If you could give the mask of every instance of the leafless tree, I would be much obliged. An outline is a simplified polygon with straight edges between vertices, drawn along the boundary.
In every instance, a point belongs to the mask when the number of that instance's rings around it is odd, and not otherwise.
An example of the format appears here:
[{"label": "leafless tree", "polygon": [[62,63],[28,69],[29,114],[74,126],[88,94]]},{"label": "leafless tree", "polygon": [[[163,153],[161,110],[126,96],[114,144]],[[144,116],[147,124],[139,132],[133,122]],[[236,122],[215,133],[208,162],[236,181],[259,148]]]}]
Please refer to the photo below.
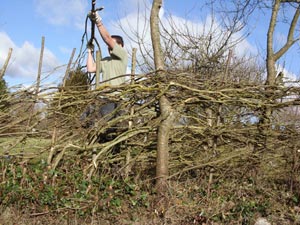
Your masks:
[{"label": "leafless tree", "polygon": [[9,51],[6,59],[2,69],[0,71],[0,79],[2,79],[5,73],[10,59],[12,52],[13,49],[11,48],[9,48]]},{"label": "leafless tree", "polygon": [[[300,40],[299,34],[295,35],[297,24],[299,25],[300,6],[300,2],[296,0],[292,1],[293,0],[274,0],[272,6],[272,13],[268,29],[267,38],[267,56],[266,60],[267,76],[266,85],[275,85],[276,77],[278,73],[275,68],[277,62],[296,42]],[[294,8],[294,14],[291,20],[288,25],[287,23],[288,28],[288,32],[286,42],[276,52],[274,49],[274,34],[278,20],[278,14],[280,10],[285,4],[289,4],[289,7]]]},{"label": "leafless tree", "polygon": [[[165,95],[162,95],[159,100],[159,106],[160,112],[161,122],[158,129],[157,151],[156,170],[157,184],[156,182],[157,189],[161,192],[166,192],[167,183],[167,179],[169,174],[168,170],[169,154],[169,134],[175,118],[175,114],[168,99]],[[159,27],[159,11],[162,5],[162,0],[154,0],[152,6],[150,20],[151,31],[151,35],[154,57],[155,68],[158,76],[164,71],[164,65],[160,38]]]}]

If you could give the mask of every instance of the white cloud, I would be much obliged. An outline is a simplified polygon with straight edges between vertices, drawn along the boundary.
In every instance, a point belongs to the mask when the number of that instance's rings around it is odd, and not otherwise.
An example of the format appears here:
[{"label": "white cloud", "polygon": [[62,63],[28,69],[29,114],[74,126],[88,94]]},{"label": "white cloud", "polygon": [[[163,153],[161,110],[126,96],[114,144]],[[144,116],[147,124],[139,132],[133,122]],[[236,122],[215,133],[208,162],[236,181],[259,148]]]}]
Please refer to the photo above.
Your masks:
[{"label": "white cloud", "polygon": [[[3,65],[6,59],[10,47],[13,49],[11,57],[6,71],[5,76],[13,77],[23,79],[23,78],[34,79],[37,75],[38,71],[38,67],[40,55],[40,47],[36,47],[28,42],[24,42],[22,46],[16,46],[9,36],[4,32],[0,32],[0,65]],[[58,60],[51,51],[45,48],[43,57],[42,72],[52,70],[60,64]]]},{"label": "white cloud", "polygon": [[236,50],[233,52],[235,52],[237,56],[242,57],[246,55],[247,56],[253,56],[258,55],[258,51],[256,47],[250,44],[248,40],[246,39],[242,39],[244,40],[240,40],[242,41],[238,43],[234,50]]},{"label": "white cloud", "polygon": [[[124,37],[125,39],[125,45],[129,51],[131,51],[130,47],[139,48],[137,55],[141,54],[138,44],[143,44],[144,54],[152,54],[152,48],[150,30],[150,23],[149,21],[150,17],[151,3],[147,0],[129,0],[125,6],[125,1],[123,1],[122,10],[127,13],[116,22],[115,20],[109,28],[108,28],[110,32],[120,34],[125,33]],[[213,37],[214,48],[217,48],[217,46],[222,45],[222,41],[224,41],[226,31],[221,25],[216,18],[212,18],[210,14],[203,20],[189,20],[185,18],[177,16],[166,14],[162,7],[160,14],[160,18],[165,29],[170,33],[176,33],[187,34],[193,37],[204,37],[211,33]],[[238,32],[232,35],[232,43],[240,39],[240,43],[235,47],[234,51],[237,56],[254,55],[258,53],[256,47],[251,45],[247,40],[243,38],[243,32]],[[185,35],[177,36],[177,39],[182,45],[186,45],[192,40]],[[197,47],[201,48],[201,44]],[[177,50],[171,49],[175,52]],[[173,46],[174,49],[177,46]],[[139,38],[139,43],[137,42]]]},{"label": "white cloud", "polygon": [[7,55],[10,47],[11,48],[15,48],[15,44],[13,42],[8,36],[6,33],[2,32],[0,32],[0,61],[1,65],[2,65],[7,57]]},{"label": "white cloud", "polygon": [[282,72],[284,75],[283,80],[285,83],[285,84],[289,86],[291,82],[292,83],[298,81],[297,75],[291,72],[287,69],[282,66],[283,65],[278,64],[276,65],[276,69],[278,72]]},{"label": "white cloud", "polygon": [[47,20],[49,24],[58,25],[73,25],[81,30],[84,26],[84,22],[83,18],[86,18],[86,14],[88,5],[88,1],[84,0],[71,0],[73,1],[65,0],[35,0],[34,3],[35,4],[37,13]]}]

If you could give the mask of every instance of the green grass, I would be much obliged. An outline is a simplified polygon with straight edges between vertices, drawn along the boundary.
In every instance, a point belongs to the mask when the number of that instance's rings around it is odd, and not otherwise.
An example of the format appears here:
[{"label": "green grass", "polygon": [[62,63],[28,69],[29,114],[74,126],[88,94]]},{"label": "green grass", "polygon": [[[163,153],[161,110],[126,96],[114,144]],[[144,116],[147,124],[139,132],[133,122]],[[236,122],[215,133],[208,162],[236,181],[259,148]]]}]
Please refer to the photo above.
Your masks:
[{"label": "green grass", "polygon": [[51,143],[51,139],[47,139],[40,137],[33,137],[27,138],[22,140],[22,137],[15,136],[17,137],[10,137],[0,138],[0,156],[7,155],[14,156],[18,156],[22,153],[24,157],[40,157],[41,155],[45,155]]}]

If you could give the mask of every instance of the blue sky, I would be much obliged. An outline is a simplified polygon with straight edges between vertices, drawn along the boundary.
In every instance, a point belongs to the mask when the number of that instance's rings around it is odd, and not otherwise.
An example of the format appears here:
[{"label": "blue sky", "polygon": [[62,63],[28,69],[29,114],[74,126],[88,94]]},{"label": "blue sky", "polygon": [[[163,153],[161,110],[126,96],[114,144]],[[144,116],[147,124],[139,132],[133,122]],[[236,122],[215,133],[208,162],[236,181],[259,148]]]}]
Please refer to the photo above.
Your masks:
[{"label": "blue sky", "polygon": [[[0,5],[1,9],[0,14],[0,69],[6,58],[9,48],[13,48],[13,53],[6,73],[4,77],[9,86],[19,85],[21,84],[27,86],[34,83],[37,73],[42,36],[45,36],[45,47],[42,74],[45,83],[59,83],[64,73],[65,66],[68,62],[73,48],[77,49],[75,56],[79,55],[79,49],[81,45],[81,39],[84,32],[84,26],[86,15],[91,6],[91,0],[12,0],[8,1],[1,1]],[[101,17],[111,34],[123,34],[129,28],[128,24],[135,26],[138,16],[138,9],[142,12],[149,9],[145,8],[144,2],[150,2],[147,0],[97,0],[97,6],[103,6],[106,8],[101,13]],[[188,21],[193,24],[203,24],[203,20],[207,17],[208,11],[201,6],[202,1],[196,0],[164,0],[164,15],[171,14],[175,16],[178,20],[183,20]],[[266,43],[265,42],[269,16],[268,14],[256,13],[249,22],[249,28],[252,33],[240,46],[243,52],[259,52],[264,53]],[[295,76],[299,75],[300,70],[298,66],[299,52],[297,44],[287,56],[283,58],[282,62],[287,70]],[[277,31],[275,37],[279,45],[281,40],[285,39],[284,29]],[[123,31],[116,25],[120,22],[126,24]],[[107,54],[105,45],[102,49],[103,55]],[[130,45],[127,41],[127,47],[130,51]],[[101,39],[97,35],[97,39],[101,42]]]}]

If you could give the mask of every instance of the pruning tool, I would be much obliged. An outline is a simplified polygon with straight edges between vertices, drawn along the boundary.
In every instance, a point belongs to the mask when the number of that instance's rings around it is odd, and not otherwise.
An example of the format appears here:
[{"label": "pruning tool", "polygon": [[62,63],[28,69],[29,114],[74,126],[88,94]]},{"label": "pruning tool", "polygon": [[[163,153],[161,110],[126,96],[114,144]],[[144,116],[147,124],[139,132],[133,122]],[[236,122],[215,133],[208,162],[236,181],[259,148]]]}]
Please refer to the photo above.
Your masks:
[{"label": "pruning tool", "polygon": [[[88,43],[91,44],[93,44],[93,40],[95,40],[97,43],[97,40],[95,38],[95,24],[92,20],[91,23],[91,35],[90,39]],[[104,7],[95,8],[96,2],[96,0],[92,0],[92,4],[91,13],[95,13],[96,11],[100,11],[104,9]]]}]

